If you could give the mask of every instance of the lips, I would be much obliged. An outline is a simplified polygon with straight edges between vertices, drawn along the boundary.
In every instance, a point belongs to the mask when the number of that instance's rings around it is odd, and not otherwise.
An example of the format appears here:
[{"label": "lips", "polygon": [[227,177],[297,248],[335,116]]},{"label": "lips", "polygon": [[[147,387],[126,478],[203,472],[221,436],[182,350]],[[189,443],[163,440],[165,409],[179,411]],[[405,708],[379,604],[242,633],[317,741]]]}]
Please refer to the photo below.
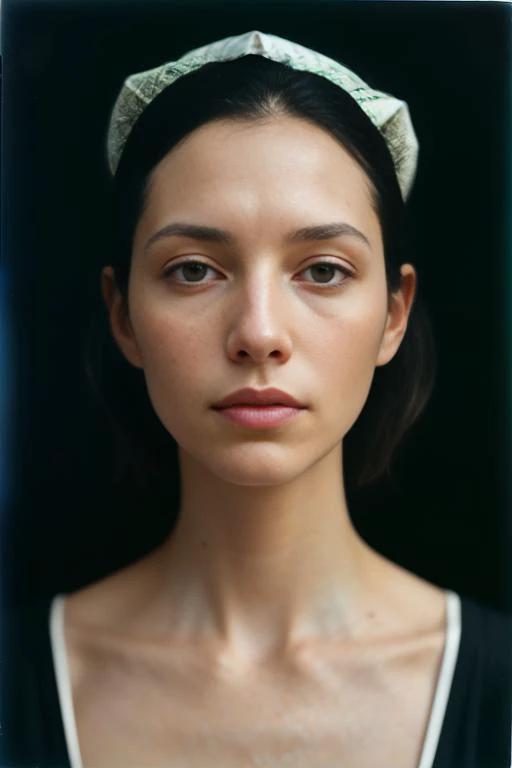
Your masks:
[{"label": "lips", "polygon": [[305,406],[287,393],[281,390],[274,388],[270,388],[262,390],[258,390],[250,388],[243,388],[232,393],[214,405],[213,409],[222,409],[237,406],[285,406],[295,408],[305,408]]}]

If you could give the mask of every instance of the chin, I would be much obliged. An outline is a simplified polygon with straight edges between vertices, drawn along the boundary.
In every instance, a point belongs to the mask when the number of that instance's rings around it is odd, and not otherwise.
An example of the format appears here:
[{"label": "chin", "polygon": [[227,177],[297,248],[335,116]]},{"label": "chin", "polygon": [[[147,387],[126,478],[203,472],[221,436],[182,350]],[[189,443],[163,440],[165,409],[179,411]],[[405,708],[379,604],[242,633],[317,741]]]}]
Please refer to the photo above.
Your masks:
[{"label": "chin", "polygon": [[302,449],[301,456],[297,455],[298,451],[297,445],[293,448],[273,445],[268,444],[238,446],[216,451],[215,455],[210,455],[202,458],[196,455],[196,459],[203,464],[208,471],[223,481],[239,486],[252,487],[268,487],[286,484],[303,474],[308,468],[311,463],[311,456],[306,457]]}]

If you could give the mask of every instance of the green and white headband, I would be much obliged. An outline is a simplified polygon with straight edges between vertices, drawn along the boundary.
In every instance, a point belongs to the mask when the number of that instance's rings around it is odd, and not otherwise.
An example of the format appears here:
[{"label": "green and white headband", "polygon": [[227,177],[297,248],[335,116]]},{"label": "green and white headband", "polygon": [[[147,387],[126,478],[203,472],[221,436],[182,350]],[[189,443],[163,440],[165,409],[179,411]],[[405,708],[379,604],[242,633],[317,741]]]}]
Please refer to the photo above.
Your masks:
[{"label": "green and white headband", "polygon": [[228,37],[189,51],[177,60],[127,77],[118,95],[111,114],[107,139],[107,154],[111,174],[115,174],[127,139],[133,126],[141,114],[157,95],[182,76],[191,72],[210,62],[233,60],[253,53],[287,65],[296,70],[310,72],[324,77],[343,89],[356,101],[383,136],[392,157],[403,198],[407,198],[412,187],[416,171],[419,146],[406,102],[398,99],[387,93],[372,89],[353,72],[338,62],[324,55],[281,37],[257,31],[252,31],[240,35]]}]

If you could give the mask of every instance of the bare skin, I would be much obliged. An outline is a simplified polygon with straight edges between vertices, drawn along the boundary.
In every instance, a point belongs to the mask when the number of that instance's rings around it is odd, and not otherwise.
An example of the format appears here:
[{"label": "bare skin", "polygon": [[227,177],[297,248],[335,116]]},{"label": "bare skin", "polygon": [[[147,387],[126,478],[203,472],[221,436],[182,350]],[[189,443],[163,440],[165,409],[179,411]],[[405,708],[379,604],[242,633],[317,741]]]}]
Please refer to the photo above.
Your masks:
[{"label": "bare skin", "polygon": [[[66,598],[65,629],[80,747],[86,768],[244,766],[330,768],[334,765],[417,768],[445,640],[445,593],[380,556],[359,537],[350,520],[341,468],[343,438],[363,409],[376,367],[390,362],[403,339],[417,283],[413,266],[401,265],[402,285],[388,306],[380,225],[371,203],[369,183],[362,169],[326,131],[296,118],[280,116],[258,123],[214,123],[201,127],[172,150],[153,172],[147,204],[135,233],[127,312],[122,305],[111,268],[102,272],[102,288],[115,340],[127,360],[143,370],[154,410],[178,443],[182,488],[180,519],[174,534],[146,559]],[[210,408],[214,402],[243,386],[283,388],[307,407],[289,423],[264,433],[231,424]],[[179,221],[223,228],[233,234],[233,243],[208,242],[187,236],[154,236],[170,223]],[[291,230],[341,221],[363,233],[297,242],[285,239]],[[197,284],[187,270],[163,274],[186,257],[208,267]],[[328,285],[317,283],[314,265],[327,262],[336,267]]]}]

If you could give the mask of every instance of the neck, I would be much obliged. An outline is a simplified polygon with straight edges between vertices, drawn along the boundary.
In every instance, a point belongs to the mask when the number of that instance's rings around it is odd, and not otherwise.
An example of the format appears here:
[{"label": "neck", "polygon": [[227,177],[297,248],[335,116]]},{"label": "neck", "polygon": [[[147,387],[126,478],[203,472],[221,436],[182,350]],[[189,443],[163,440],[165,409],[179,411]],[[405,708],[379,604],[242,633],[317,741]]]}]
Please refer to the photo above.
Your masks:
[{"label": "neck", "polygon": [[277,486],[253,487],[234,485],[208,473],[187,454],[180,455],[182,482],[180,518],[175,531],[158,551],[158,566],[162,587],[159,595],[172,607],[173,625],[186,635],[208,638],[241,656],[257,656],[284,650],[301,641],[342,634],[347,629],[354,605],[359,602],[369,549],[359,537],[350,520],[343,486],[341,449],[337,449],[291,482]]}]

